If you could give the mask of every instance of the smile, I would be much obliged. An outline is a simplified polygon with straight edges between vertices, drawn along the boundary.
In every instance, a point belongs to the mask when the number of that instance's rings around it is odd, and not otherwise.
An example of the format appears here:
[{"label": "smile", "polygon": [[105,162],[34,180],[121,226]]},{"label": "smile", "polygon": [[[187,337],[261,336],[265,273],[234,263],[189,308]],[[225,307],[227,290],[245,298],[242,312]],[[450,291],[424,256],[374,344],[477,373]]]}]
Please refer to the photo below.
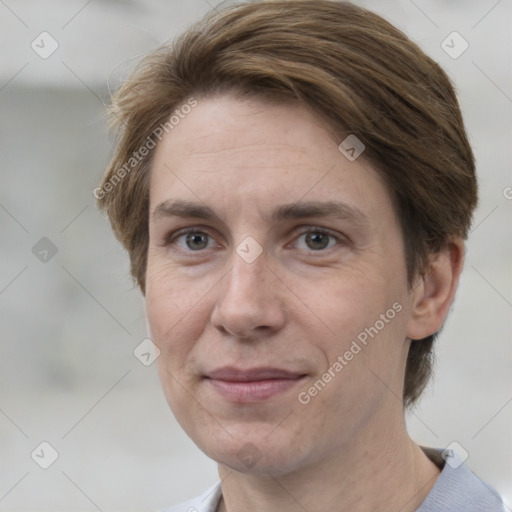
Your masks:
[{"label": "smile", "polygon": [[246,370],[237,369],[230,367],[220,369],[211,372],[206,376],[206,380],[213,389],[225,399],[231,402],[238,403],[252,403],[264,401],[289,390],[302,381],[305,375],[300,373],[292,372],[286,370],[271,368],[258,368]]}]

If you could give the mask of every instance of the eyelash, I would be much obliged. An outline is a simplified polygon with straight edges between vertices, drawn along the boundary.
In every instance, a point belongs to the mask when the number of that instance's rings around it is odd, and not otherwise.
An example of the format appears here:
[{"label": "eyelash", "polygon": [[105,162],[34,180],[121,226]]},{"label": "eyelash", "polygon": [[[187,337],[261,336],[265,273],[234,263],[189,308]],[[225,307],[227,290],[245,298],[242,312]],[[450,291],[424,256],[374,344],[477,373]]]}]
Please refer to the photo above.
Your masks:
[{"label": "eyelash", "polygon": [[[195,227],[191,227],[185,228],[169,234],[165,239],[164,244],[167,247],[176,246],[175,242],[180,237],[192,233],[201,233],[212,239],[214,238],[207,231],[207,229],[200,227]],[[335,245],[340,245],[343,241],[344,237],[335,234],[325,228],[311,226],[299,232],[294,240],[295,240],[304,235],[311,233],[318,233],[323,234],[335,239],[336,243]],[[182,251],[192,254],[195,253],[201,254],[205,249],[194,251],[189,249],[185,250],[177,247],[175,250]],[[316,251],[311,248],[308,252],[313,253],[324,253],[333,248],[334,247],[329,247]]]}]

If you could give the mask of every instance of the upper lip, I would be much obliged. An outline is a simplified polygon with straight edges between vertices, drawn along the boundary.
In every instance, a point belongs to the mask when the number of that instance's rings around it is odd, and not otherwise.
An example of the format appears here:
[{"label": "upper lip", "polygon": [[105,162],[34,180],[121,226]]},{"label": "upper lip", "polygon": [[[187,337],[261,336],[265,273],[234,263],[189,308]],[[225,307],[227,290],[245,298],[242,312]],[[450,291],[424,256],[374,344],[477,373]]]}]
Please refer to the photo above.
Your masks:
[{"label": "upper lip", "polygon": [[296,379],[305,375],[304,373],[271,367],[261,367],[245,369],[241,369],[233,367],[224,367],[211,371],[206,374],[208,378],[227,381],[240,382],[256,381],[274,379]]}]

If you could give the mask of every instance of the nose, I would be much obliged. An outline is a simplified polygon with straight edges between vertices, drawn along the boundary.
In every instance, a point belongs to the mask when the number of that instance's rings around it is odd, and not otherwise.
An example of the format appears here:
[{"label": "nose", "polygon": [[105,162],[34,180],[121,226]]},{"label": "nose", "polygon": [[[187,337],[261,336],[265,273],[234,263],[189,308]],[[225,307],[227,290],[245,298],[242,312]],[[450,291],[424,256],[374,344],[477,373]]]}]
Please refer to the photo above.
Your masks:
[{"label": "nose", "polygon": [[232,258],[232,268],[219,285],[216,303],[212,313],[211,319],[213,326],[224,334],[240,339],[251,340],[272,334],[280,330],[285,322],[285,315],[283,298],[280,294],[279,278],[275,274],[268,266],[265,253],[261,254],[255,261],[248,263],[234,251]]}]

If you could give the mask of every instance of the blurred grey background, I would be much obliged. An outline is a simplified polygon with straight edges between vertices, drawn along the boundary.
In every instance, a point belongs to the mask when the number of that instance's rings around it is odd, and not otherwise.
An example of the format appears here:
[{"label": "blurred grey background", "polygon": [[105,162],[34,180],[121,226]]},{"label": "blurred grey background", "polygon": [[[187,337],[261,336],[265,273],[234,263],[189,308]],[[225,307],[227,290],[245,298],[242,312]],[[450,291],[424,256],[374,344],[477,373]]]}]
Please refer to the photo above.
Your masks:
[{"label": "blurred grey background", "polygon": [[[128,278],[128,259],[111,234],[107,221],[96,210],[93,192],[111,155],[111,138],[107,132],[104,106],[110,93],[143,54],[175,36],[221,2],[210,0],[167,1],[149,0],[0,0],[0,237],[0,314],[2,330],[0,365],[0,511],[156,510],[194,496],[217,480],[216,465],[202,454],[179,428],[162,396],[154,364],[146,367],[132,353],[146,337],[141,297]],[[504,494],[508,506],[512,507],[512,275],[512,157],[511,1],[357,0],[357,4],[374,9],[403,30],[447,70],[457,87],[468,130],[477,157],[481,200],[467,248],[466,266],[454,306],[438,344],[437,374],[420,406],[407,416],[413,438],[427,446],[444,447],[455,441],[467,454],[470,468]]]}]

